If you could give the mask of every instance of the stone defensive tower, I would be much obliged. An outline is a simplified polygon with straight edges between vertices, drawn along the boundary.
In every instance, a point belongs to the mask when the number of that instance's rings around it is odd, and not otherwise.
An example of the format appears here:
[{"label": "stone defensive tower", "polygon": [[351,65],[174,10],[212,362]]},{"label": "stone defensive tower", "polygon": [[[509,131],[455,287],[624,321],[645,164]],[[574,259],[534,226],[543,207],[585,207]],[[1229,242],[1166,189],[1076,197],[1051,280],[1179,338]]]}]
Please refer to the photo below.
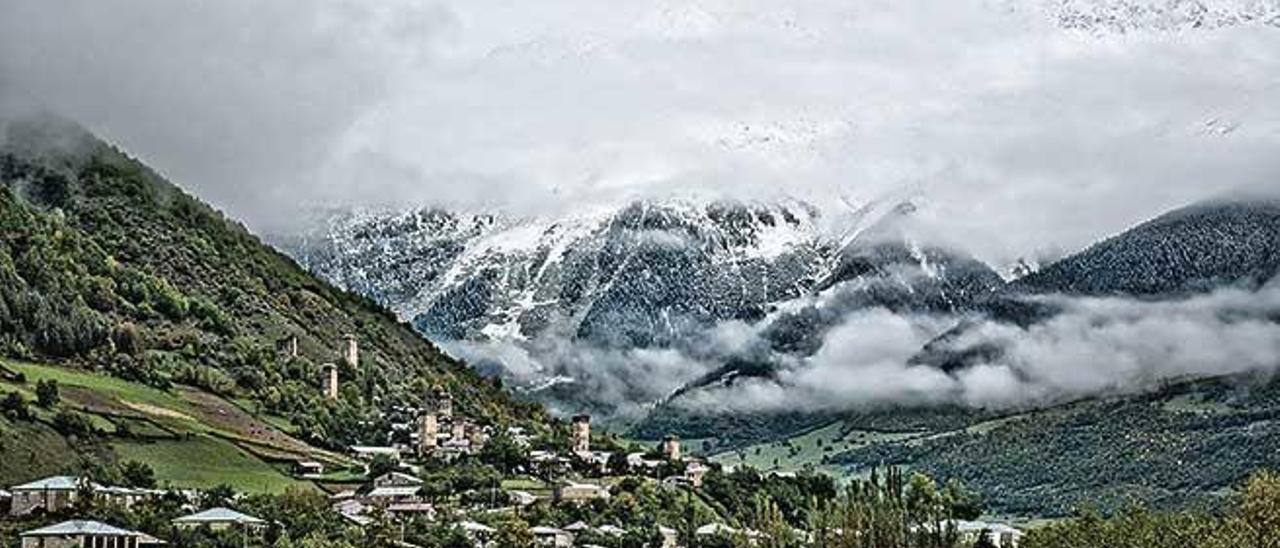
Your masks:
[{"label": "stone defensive tower", "polygon": [[590,451],[590,415],[575,415],[572,420],[572,432],[571,447],[573,452],[578,453],[586,453]]},{"label": "stone defensive tower", "polygon": [[438,446],[439,423],[436,413],[428,411],[420,415],[418,419],[418,432],[419,436],[418,445],[418,455],[424,457],[431,454]]},{"label": "stone defensive tower", "polygon": [[681,446],[678,437],[673,435],[669,435],[664,438],[663,445],[663,453],[668,461],[677,461],[681,460]]},{"label": "stone defensive tower", "polygon": [[432,404],[435,414],[442,420],[449,420],[452,418],[453,402],[451,394],[440,385],[435,385],[432,391]]},{"label": "stone defensive tower", "polygon": [[343,337],[341,355],[342,361],[354,370],[358,368],[359,362],[359,350],[357,337],[353,334],[348,334]]},{"label": "stone defensive tower", "polygon": [[337,400],[339,397],[339,383],[338,368],[335,364],[329,363],[322,366],[322,387],[326,398],[332,400]]}]

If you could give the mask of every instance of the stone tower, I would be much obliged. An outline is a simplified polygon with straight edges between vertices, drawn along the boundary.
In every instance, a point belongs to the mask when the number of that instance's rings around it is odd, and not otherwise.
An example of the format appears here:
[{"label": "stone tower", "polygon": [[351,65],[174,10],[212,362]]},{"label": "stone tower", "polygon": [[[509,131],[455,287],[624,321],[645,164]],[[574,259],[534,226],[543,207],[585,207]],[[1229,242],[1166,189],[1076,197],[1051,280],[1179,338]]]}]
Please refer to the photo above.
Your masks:
[{"label": "stone tower", "polygon": [[354,370],[359,366],[359,355],[358,340],[354,334],[348,334],[344,336],[341,356],[343,361]]},{"label": "stone tower", "polygon": [[449,392],[439,385],[436,385],[433,389],[433,396],[432,394],[434,410],[441,420],[450,420],[452,417],[453,406],[452,398]]},{"label": "stone tower", "polygon": [[418,431],[419,435],[418,448],[418,455],[424,457],[429,455],[437,448],[437,444],[439,431],[439,423],[436,413],[432,412],[427,412],[420,415],[418,419]]},{"label": "stone tower", "polygon": [[338,367],[330,363],[322,365],[322,377],[323,391],[327,399],[336,400],[339,398],[339,384]]},{"label": "stone tower", "polygon": [[669,435],[664,438],[663,445],[663,453],[668,461],[677,461],[681,460],[681,447],[679,439],[673,435]]},{"label": "stone tower", "polygon": [[575,415],[572,420],[572,436],[571,447],[573,452],[578,453],[586,453],[590,451],[590,415]]}]

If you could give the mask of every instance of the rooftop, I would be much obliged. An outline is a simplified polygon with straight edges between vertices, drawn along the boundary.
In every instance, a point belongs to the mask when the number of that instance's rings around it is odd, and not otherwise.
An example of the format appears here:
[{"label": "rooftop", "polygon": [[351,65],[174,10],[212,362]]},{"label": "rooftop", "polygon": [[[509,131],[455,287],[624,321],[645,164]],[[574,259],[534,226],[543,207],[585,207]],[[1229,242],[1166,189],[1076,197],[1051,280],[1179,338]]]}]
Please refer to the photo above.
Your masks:
[{"label": "rooftop", "polygon": [[139,533],[123,529],[99,522],[86,520],[71,520],[22,533],[21,537],[68,536],[85,535],[108,536],[142,536]]},{"label": "rooftop", "polygon": [[79,478],[72,476],[52,476],[25,484],[14,486],[10,489],[14,491],[29,490],[76,490],[79,486]]},{"label": "rooftop", "polygon": [[181,524],[226,523],[233,523],[253,525],[266,524],[264,520],[251,516],[226,508],[219,507],[206,510],[174,519],[172,523]]},{"label": "rooftop", "polygon": [[390,497],[411,497],[417,495],[421,488],[417,486],[390,486],[386,487],[378,487],[369,492],[366,496],[371,498]]}]

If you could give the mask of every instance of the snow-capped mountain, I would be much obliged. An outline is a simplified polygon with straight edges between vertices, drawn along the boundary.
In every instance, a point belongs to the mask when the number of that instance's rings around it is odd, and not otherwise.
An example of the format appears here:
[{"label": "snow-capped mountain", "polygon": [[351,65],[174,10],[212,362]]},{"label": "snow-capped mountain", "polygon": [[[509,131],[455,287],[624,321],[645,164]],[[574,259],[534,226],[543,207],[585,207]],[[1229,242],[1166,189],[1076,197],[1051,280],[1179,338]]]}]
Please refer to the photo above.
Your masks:
[{"label": "snow-capped mountain", "polygon": [[394,212],[357,211],[335,214],[302,235],[276,241],[305,266],[335,283],[379,301],[435,339],[527,340],[549,330],[600,343],[630,346],[663,345],[686,329],[717,320],[760,318],[772,303],[798,297],[830,271],[830,253],[819,227],[817,210],[801,202],[758,203],[698,202],[634,202],[621,207],[596,209],[561,217],[518,217],[492,213],[460,213],[437,210]]},{"label": "snow-capped mountain", "polygon": [[[597,364],[566,364],[562,341],[613,351],[670,348],[705,359],[706,331],[729,321],[769,327],[768,338],[781,351],[808,352],[846,308],[875,306],[955,311],[1001,284],[1001,278],[980,262],[914,241],[901,227],[916,212],[914,202],[901,200],[854,209],[839,219],[824,219],[816,207],[800,202],[643,201],[549,217],[523,217],[492,213],[460,213],[435,209],[406,211],[349,211],[329,215],[300,235],[274,240],[307,268],[336,284],[379,301],[439,343],[500,344],[517,347],[519,356],[468,356],[475,362],[505,371],[527,389],[547,390],[567,382],[589,383]],[[693,368],[672,373],[674,378],[636,394],[628,387],[626,398],[657,399],[707,371]],[[820,295],[836,295],[819,308],[811,302]]]}]

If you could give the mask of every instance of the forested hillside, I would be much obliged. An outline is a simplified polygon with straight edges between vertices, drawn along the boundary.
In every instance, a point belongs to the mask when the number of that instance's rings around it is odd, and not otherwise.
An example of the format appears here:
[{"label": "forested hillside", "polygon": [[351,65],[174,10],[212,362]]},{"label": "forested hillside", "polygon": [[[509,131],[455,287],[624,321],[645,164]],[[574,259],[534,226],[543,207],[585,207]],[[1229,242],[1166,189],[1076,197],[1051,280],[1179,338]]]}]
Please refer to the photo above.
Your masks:
[{"label": "forested hillside", "polygon": [[[309,440],[331,446],[363,440],[380,431],[374,401],[415,403],[435,384],[443,384],[467,413],[503,421],[542,411],[510,399],[497,383],[448,358],[388,312],[368,300],[319,281],[240,226],[168,182],[147,167],[68,122],[46,117],[7,125],[0,154],[0,353],[11,358],[49,361],[106,371],[116,376],[164,388],[174,383],[198,386],[214,393],[257,400],[270,412],[291,418]],[[361,348],[361,367],[342,369],[343,402],[324,402],[319,393],[320,366],[336,360],[340,342],[347,333],[358,337]],[[299,357],[281,360],[274,343],[285,336],[298,337]]]},{"label": "forested hillside", "polygon": [[1061,292],[1071,294],[1106,295],[1121,294],[1143,296],[1205,291],[1228,285],[1256,288],[1280,273],[1280,202],[1271,197],[1245,200],[1220,200],[1201,203],[1173,211],[1099,243],[1082,252],[1055,263],[1019,281],[1018,286],[1037,292]]}]

